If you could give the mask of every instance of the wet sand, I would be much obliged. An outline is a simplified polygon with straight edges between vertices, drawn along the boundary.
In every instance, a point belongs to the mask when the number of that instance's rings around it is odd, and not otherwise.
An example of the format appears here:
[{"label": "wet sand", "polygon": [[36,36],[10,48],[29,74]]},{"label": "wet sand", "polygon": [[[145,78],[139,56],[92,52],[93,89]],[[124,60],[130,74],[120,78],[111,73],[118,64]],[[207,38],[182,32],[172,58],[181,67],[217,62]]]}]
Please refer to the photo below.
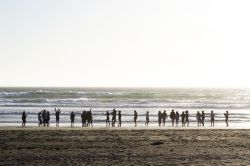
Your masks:
[{"label": "wet sand", "polygon": [[32,127],[28,128],[6,127],[0,127],[0,165],[250,165],[250,130],[218,129],[168,129],[164,130],[150,129],[142,129],[138,130],[130,129],[123,129],[89,128],[85,129],[79,128],[42,128]]}]

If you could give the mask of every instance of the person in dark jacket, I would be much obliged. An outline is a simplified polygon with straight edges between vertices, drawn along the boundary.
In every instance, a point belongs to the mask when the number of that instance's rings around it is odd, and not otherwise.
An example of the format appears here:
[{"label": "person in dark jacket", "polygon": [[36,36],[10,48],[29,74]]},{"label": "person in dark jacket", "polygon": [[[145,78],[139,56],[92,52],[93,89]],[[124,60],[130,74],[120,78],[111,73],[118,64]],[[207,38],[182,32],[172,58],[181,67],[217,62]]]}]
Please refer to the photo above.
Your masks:
[{"label": "person in dark jacket", "polygon": [[74,122],[75,116],[74,112],[72,111],[70,115],[71,123],[71,127],[75,126],[74,125]]},{"label": "person in dark jacket", "polygon": [[174,126],[175,117],[175,113],[173,108],[170,114],[170,117],[172,122],[172,126]]},{"label": "person in dark jacket", "polygon": [[137,127],[137,122],[138,114],[136,110],[134,110],[134,119],[135,127]]},{"label": "person in dark jacket", "polygon": [[27,115],[25,111],[23,111],[22,116],[22,127],[25,127],[26,123],[26,119]]}]

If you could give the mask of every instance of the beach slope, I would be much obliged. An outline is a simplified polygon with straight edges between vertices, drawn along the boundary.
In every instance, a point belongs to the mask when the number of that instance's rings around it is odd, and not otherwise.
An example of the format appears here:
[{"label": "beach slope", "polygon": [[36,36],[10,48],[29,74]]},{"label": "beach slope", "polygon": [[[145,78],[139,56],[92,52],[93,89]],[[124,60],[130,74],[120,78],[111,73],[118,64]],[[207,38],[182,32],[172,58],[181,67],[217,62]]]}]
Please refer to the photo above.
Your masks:
[{"label": "beach slope", "polygon": [[146,165],[175,165],[179,164],[184,165],[250,165],[250,130],[240,130],[208,129],[203,130],[195,129],[151,130],[144,129],[140,130],[126,129],[95,129],[91,128],[87,129],[77,128],[72,129],[68,128],[52,128],[48,129],[44,128],[10,128],[0,128],[0,165]]}]

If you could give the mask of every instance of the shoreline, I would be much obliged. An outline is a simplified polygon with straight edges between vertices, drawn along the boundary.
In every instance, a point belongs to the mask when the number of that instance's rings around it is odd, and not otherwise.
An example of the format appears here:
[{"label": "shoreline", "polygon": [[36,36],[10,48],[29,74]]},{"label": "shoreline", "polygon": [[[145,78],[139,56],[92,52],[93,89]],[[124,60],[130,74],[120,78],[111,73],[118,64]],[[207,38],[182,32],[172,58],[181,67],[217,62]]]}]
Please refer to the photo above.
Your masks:
[{"label": "shoreline", "polygon": [[50,127],[46,127],[30,126],[26,127],[16,126],[0,126],[0,131],[3,130],[46,130],[44,131],[49,130],[91,130],[95,131],[102,130],[122,130],[126,131],[131,130],[167,130],[165,131],[174,130],[214,130],[250,130],[249,128],[242,128],[224,127],[105,127],[101,126],[95,127],[78,127],[80,126],[74,127],[67,126],[59,127],[54,127],[56,126]]}]

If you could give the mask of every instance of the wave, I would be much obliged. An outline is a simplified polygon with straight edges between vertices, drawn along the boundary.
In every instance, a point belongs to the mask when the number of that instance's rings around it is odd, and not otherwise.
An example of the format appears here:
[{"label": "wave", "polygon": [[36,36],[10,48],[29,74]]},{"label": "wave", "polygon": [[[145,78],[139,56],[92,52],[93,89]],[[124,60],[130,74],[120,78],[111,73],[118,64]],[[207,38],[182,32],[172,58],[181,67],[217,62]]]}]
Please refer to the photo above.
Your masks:
[{"label": "wave", "polygon": [[51,102],[71,102],[86,101],[93,101],[96,99],[91,99],[84,97],[80,97],[82,98],[73,98],[59,99],[46,99],[46,101]]},{"label": "wave", "polygon": [[42,89],[31,92],[32,93],[56,93],[56,92],[45,90],[40,90]]},{"label": "wave", "polygon": [[27,94],[30,92],[0,92],[0,94],[1,96],[6,95],[6,96],[11,95],[20,95]]},{"label": "wave", "polygon": [[9,102],[14,102],[14,100],[10,99],[1,99],[0,97],[0,102],[6,102],[4,103]]},{"label": "wave", "polygon": [[79,107],[83,105],[86,106],[115,107],[126,107],[131,108],[135,107],[142,108],[162,107],[175,108],[194,108],[198,109],[203,108],[209,108],[214,109],[218,108],[229,109],[241,109],[250,108],[250,91],[242,90],[219,90],[175,89],[160,89],[156,90],[148,89],[109,89],[101,88],[97,89],[77,88],[27,88],[12,88],[7,89],[2,88],[0,91],[0,107],[16,107],[35,106],[39,107],[56,106],[74,107],[75,106]]},{"label": "wave", "polygon": [[230,106],[232,105],[181,105],[167,104],[161,103],[163,104],[153,104],[155,103],[147,104],[138,104],[118,103],[103,103],[83,102],[74,103],[70,102],[59,102],[55,103],[51,102],[52,103],[46,102],[48,103],[0,103],[0,107],[41,107],[39,108],[48,107],[84,107],[94,107],[113,108],[132,108],[130,109],[137,108],[146,108],[144,109],[151,108],[160,108],[164,109],[168,108],[179,109],[199,109],[197,110],[206,109],[222,109],[226,110],[239,109],[249,109],[250,105]]}]

